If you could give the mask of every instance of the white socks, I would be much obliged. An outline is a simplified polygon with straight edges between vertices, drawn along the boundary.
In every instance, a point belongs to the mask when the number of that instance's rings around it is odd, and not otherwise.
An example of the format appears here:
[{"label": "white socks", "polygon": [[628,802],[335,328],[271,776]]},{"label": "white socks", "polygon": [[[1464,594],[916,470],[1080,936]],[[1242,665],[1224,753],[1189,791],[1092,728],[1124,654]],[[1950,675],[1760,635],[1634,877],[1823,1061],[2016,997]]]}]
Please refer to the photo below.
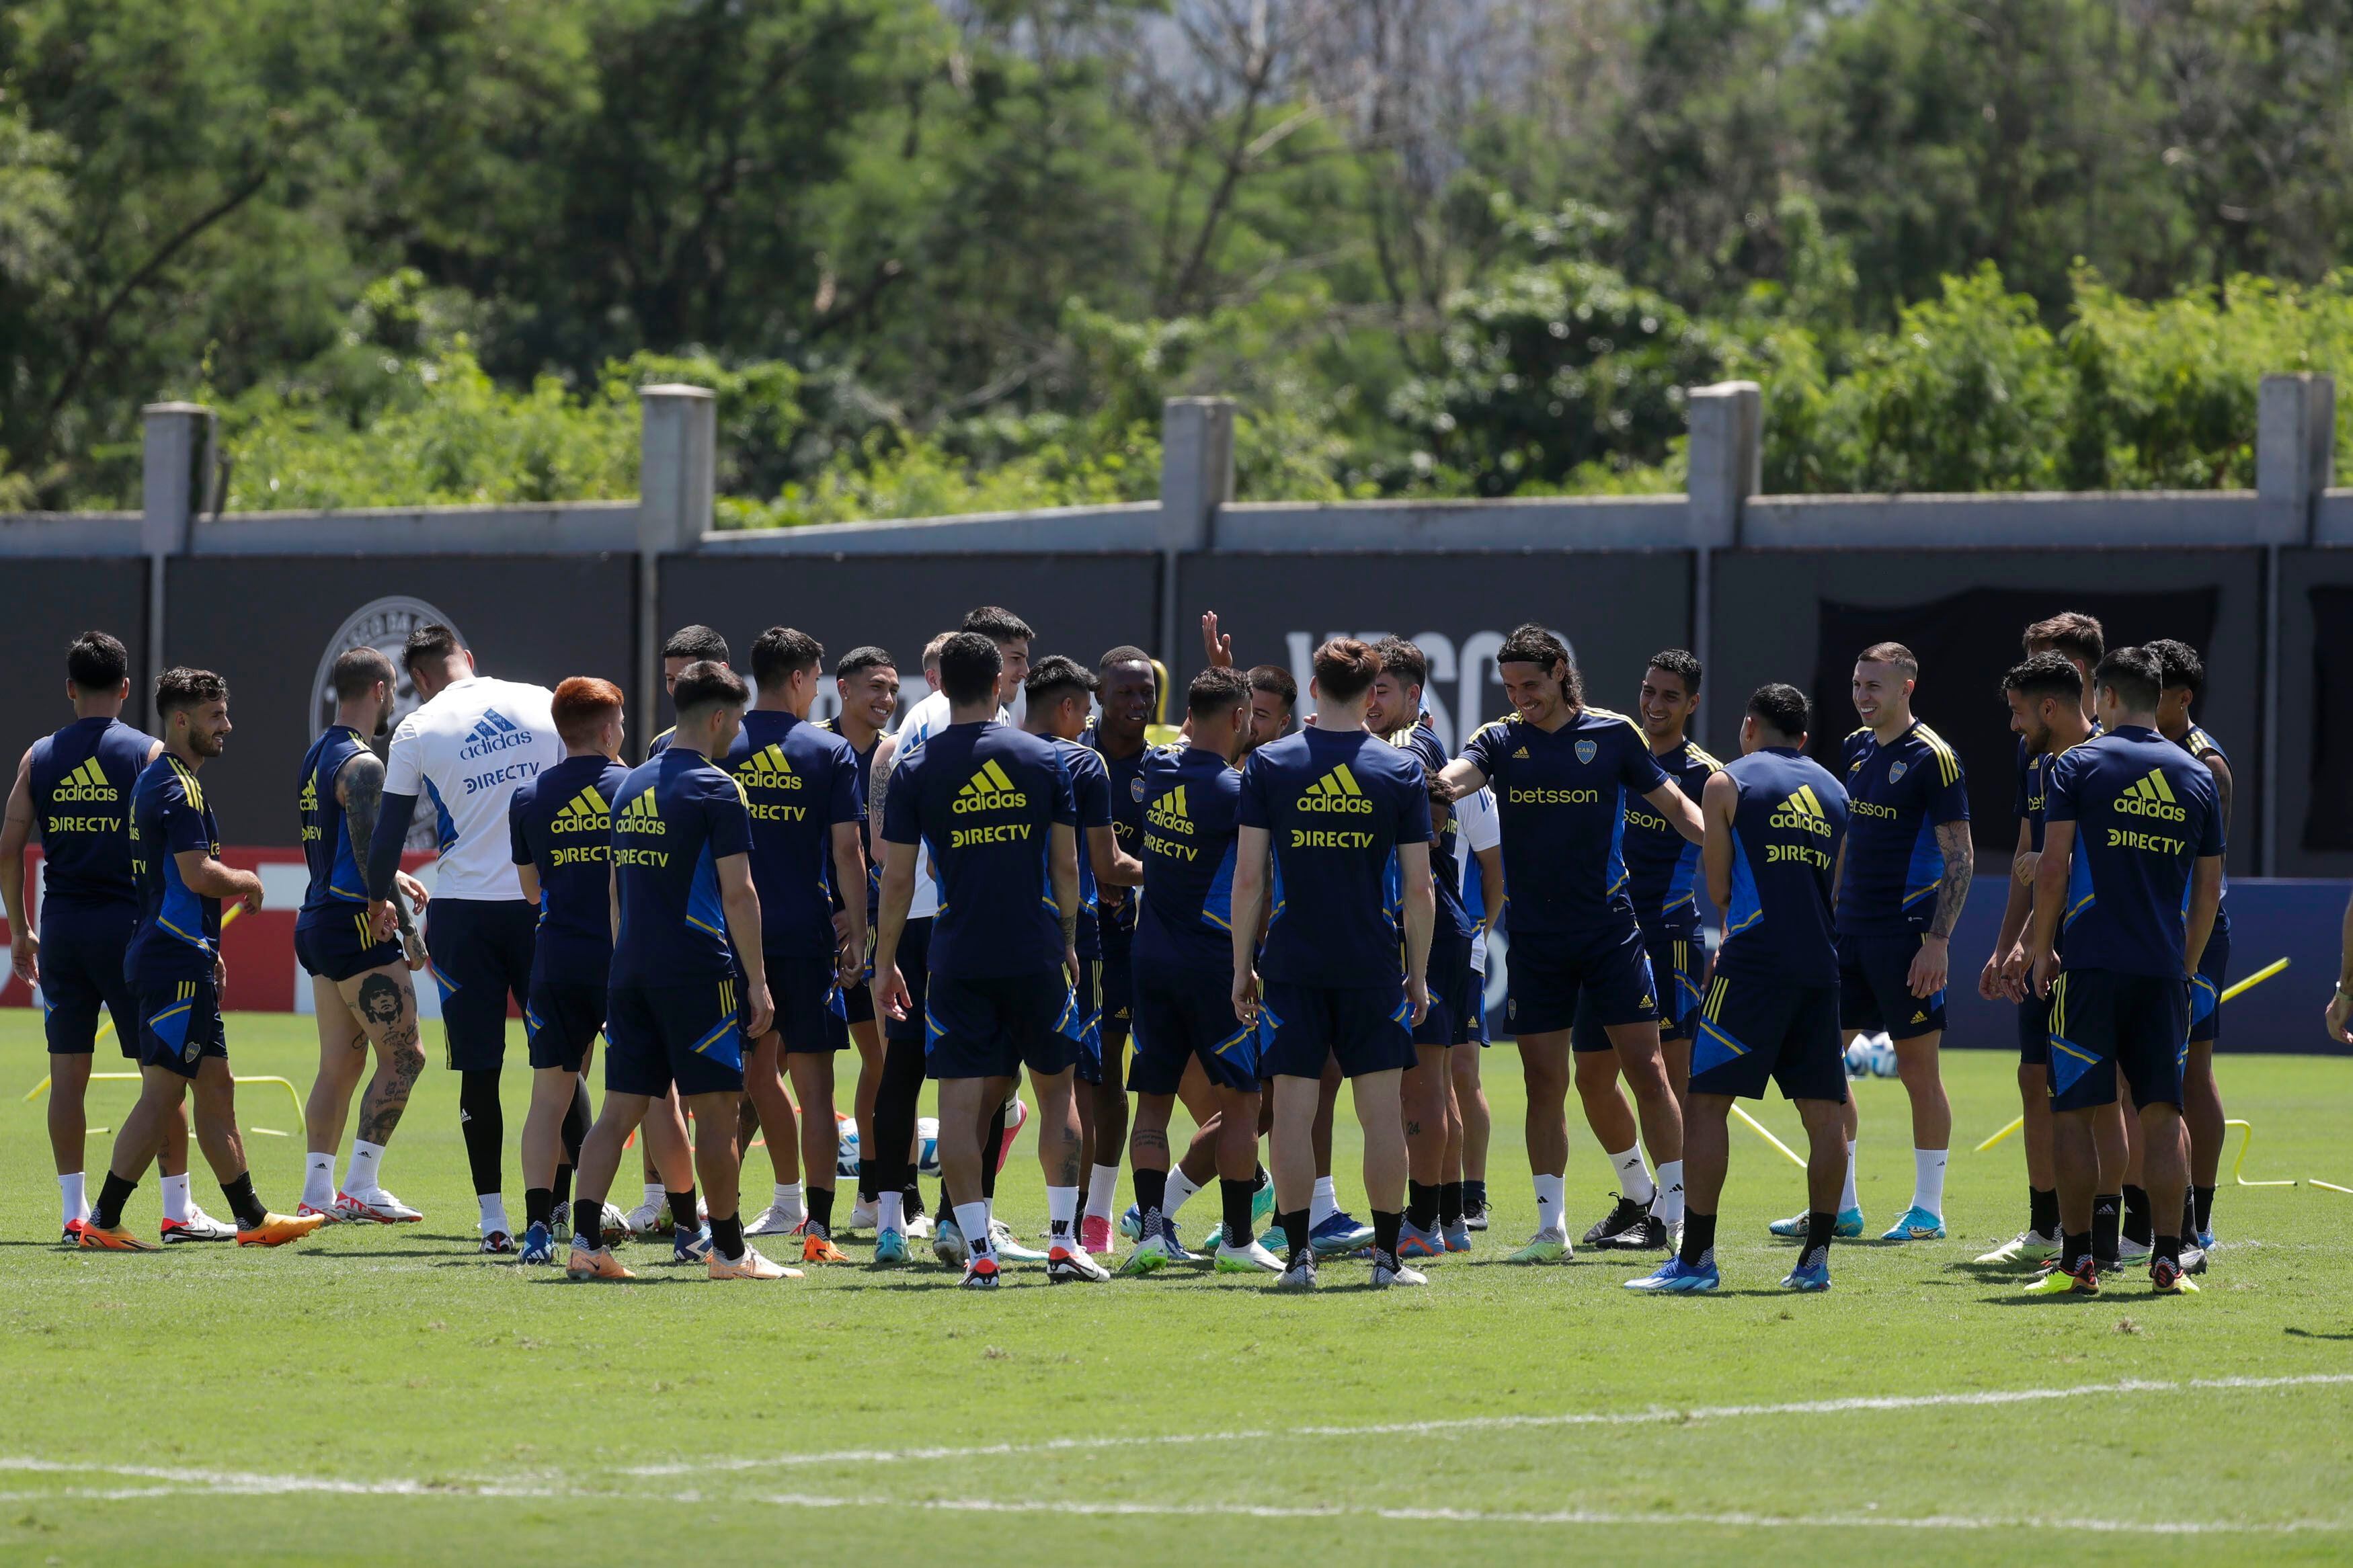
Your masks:
[{"label": "white socks", "polygon": [[333,1172],[334,1157],[332,1152],[311,1152],[306,1156],[306,1172],[301,1203],[315,1211],[327,1214],[332,1210],[335,1195]]},{"label": "white socks", "polygon": [[803,1188],[800,1184],[774,1184],[773,1188],[773,1206],[794,1223],[800,1223],[806,1216]]},{"label": "white socks", "polygon": [[653,1180],[643,1183],[641,1206],[654,1211],[658,1215],[667,1214],[667,1199],[666,1189],[660,1181]]},{"label": "white socks", "polygon": [[1174,1218],[1187,1200],[1200,1189],[1186,1176],[1180,1167],[1170,1170],[1163,1210],[1164,1217]]},{"label": "white socks", "polygon": [[[1609,1157],[1616,1172],[1621,1194],[1630,1202],[1647,1207],[1654,1196],[1655,1189],[1652,1180],[1645,1168],[1641,1150],[1638,1144],[1622,1152],[1609,1153]],[[1664,1180],[1663,1166],[1660,1177]]]},{"label": "white socks", "polygon": [[1915,1186],[1913,1205],[1941,1218],[1946,1171],[1948,1155],[1946,1150],[1915,1149]]},{"label": "white socks", "polygon": [[166,1219],[183,1222],[188,1220],[190,1205],[189,1177],[185,1173],[177,1176],[164,1176],[161,1179],[162,1194],[162,1216]]},{"label": "white socks", "polygon": [[1090,1170],[1084,1215],[1090,1218],[1109,1219],[1115,1199],[1121,1167],[1117,1165],[1092,1164]]},{"label": "white socks", "polygon": [[1333,1177],[1324,1175],[1316,1180],[1313,1193],[1310,1213],[1311,1230],[1339,1211]]},{"label": "white socks", "polygon": [[70,1225],[87,1220],[89,1216],[83,1173],[76,1172],[57,1176],[61,1194],[62,1225]]},{"label": "white socks", "polygon": [[355,1139],[343,1191],[354,1196],[372,1194],[378,1191],[380,1162],[385,1151],[384,1145]]},{"label": "white socks", "polygon": [[1075,1186],[1048,1186],[1047,1190],[1050,1215],[1050,1247],[1058,1245],[1074,1251],[1077,1246],[1075,1232],[1080,1199],[1080,1189]]},{"label": "white socks", "polygon": [[478,1194],[478,1204],[480,1215],[480,1230],[485,1237],[492,1233],[512,1234],[501,1193]]},{"label": "white socks", "polygon": [[1533,1176],[1535,1199],[1539,1216],[1539,1231],[1564,1235],[1565,1174],[1538,1174]]},{"label": "white socks", "polygon": [[876,1196],[877,1233],[887,1230],[905,1233],[905,1225],[903,1209],[904,1198],[902,1191],[879,1192]]},{"label": "white socks", "polygon": [[1680,1160],[1661,1163],[1658,1167],[1655,1200],[1651,1208],[1651,1215],[1670,1229],[1682,1223],[1684,1214],[1683,1163]]},{"label": "white socks", "polygon": [[1856,1178],[1856,1143],[1850,1142],[1846,1143],[1847,1157],[1844,1184],[1841,1202],[1841,1212],[1856,1211],[1860,1206]]},{"label": "white socks", "polygon": [[956,1222],[975,1259],[994,1257],[989,1223],[989,1205],[985,1202],[954,1205]]}]

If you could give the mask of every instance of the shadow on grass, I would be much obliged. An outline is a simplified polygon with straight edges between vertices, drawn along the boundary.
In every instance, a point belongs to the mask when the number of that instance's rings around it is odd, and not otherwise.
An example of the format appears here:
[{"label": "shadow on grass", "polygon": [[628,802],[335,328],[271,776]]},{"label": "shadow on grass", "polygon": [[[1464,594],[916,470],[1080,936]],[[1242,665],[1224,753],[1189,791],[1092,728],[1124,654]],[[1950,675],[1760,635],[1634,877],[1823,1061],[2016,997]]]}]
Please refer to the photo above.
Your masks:
[{"label": "shadow on grass", "polygon": [[2284,1327],[2283,1332],[2289,1336],[2315,1340],[2340,1342],[2353,1342],[2353,1332],[2319,1332],[2294,1326]]}]

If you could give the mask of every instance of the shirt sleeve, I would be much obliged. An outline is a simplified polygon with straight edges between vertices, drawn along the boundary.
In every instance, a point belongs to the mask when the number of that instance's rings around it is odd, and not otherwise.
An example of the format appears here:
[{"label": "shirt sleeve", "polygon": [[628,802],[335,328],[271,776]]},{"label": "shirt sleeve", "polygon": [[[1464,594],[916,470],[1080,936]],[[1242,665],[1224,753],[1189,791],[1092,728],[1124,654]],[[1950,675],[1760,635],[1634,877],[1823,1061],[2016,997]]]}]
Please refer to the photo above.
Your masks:
[{"label": "shirt sleeve", "polygon": [[918,814],[922,755],[920,746],[911,751],[902,750],[893,757],[880,837],[887,842],[914,846],[922,841]]},{"label": "shirt sleeve", "polygon": [[2076,789],[2082,747],[2055,760],[2046,777],[2044,816],[2046,824],[2063,822],[2073,824],[2077,818]]},{"label": "shirt sleeve", "polygon": [[[1075,826],[1081,826],[1079,802],[1072,776],[1072,770],[1057,750],[1053,762],[1054,796],[1051,820],[1055,823]],[[1107,803],[1104,812],[1104,823],[1108,823]]]},{"label": "shirt sleeve", "polygon": [[1500,822],[1490,790],[1482,789],[1453,803],[1452,808],[1460,820],[1464,839],[1470,849],[1474,853],[1499,847],[1501,842]]},{"label": "shirt sleeve", "polygon": [[1112,805],[1109,775],[1099,755],[1091,750],[1082,748],[1071,755],[1071,774],[1077,825],[1082,829],[1112,826]]},{"label": "shirt sleeve", "polygon": [[1427,789],[1422,784],[1419,766],[1406,771],[1400,779],[1401,798],[1396,822],[1397,842],[1400,844],[1429,843],[1433,837],[1431,804]]},{"label": "shirt sleeve", "polygon": [[164,786],[159,824],[165,855],[175,855],[193,850],[210,853],[212,847],[202,812],[188,801],[184,782],[175,774]]},{"label": "shirt sleeve", "polygon": [[1239,827],[1272,829],[1271,812],[1265,795],[1265,771],[1254,753],[1247,760],[1240,776],[1236,809],[1236,821]]},{"label": "shirt sleeve", "polygon": [[708,847],[713,860],[734,855],[749,853],[753,846],[748,807],[741,785],[731,776],[723,773],[708,786],[707,799]]},{"label": "shirt sleeve", "polygon": [[519,867],[533,864],[533,858],[529,847],[525,824],[526,807],[532,793],[527,787],[518,790],[511,796],[508,816],[510,837],[511,863]]},{"label": "shirt sleeve", "polygon": [[1461,753],[1461,759],[1471,762],[1491,782],[1499,777],[1503,769],[1504,749],[1502,742],[1509,731],[1504,721],[1494,721],[1480,727],[1464,745]]},{"label": "shirt sleeve", "polygon": [[383,787],[385,794],[415,796],[422,794],[422,742],[419,729],[412,714],[396,727],[387,747],[386,773]]},{"label": "shirt sleeve", "polygon": [[1968,822],[1969,816],[1965,771],[1956,755],[1953,759],[1949,782],[1945,778],[1943,769],[1932,759],[1928,764],[1934,785],[1930,799],[1929,814],[1931,821],[1939,826],[1956,822]]},{"label": "shirt sleeve", "polygon": [[2013,808],[2014,816],[2022,821],[2031,816],[2031,783],[2038,758],[2027,752],[2021,739]]},{"label": "shirt sleeve", "polygon": [[2197,852],[2199,858],[2223,855],[2226,847],[2226,836],[2220,806],[2219,791],[2210,772],[2203,782],[2201,795],[2206,805]]},{"label": "shirt sleeve", "polygon": [[1620,745],[1622,754],[1620,776],[1621,784],[1631,794],[1648,795],[1668,782],[1668,776],[1659,764],[1643,733],[1629,721],[1623,723]]},{"label": "shirt sleeve", "polygon": [[856,753],[844,741],[837,746],[828,804],[828,823],[835,826],[860,821],[863,811],[862,793],[858,787],[860,765]]}]

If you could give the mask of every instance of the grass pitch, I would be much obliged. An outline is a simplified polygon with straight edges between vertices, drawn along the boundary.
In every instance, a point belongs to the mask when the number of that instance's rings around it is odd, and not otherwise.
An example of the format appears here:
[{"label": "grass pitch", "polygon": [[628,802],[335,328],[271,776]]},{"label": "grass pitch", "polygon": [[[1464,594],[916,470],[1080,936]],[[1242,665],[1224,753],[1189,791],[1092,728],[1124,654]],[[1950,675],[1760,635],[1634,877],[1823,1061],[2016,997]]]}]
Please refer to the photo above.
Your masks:
[{"label": "grass pitch", "polygon": [[[1803,1202],[1799,1172],[1758,1140],[1737,1132],[1718,1247],[1727,1289],[1716,1299],[1644,1300],[1617,1287],[1641,1268],[1611,1253],[1538,1270],[1496,1261],[1531,1228],[1515,1055],[1489,1052],[1496,1227],[1420,1290],[1372,1294],[1345,1262],[1313,1299],[1275,1298],[1252,1279],[1190,1275],[1053,1290],[1021,1268],[994,1298],[958,1293],[944,1269],[840,1268],[775,1287],[716,1286],[633,1247],[638,1284],[599,1289],[477,1255],[451,1079],[429,1073],[387,1158],[389,1184],[428,1216],[416,1227],[339,1227],[275,1253],[201,1247],[132,1257],[60,1251],[41,1105],[18,1099],[47,1067],[33,1014],[1,1012],[0,1291],[0,1563],[640,1562],[651,1559],[1051,1562],[1101,1557],[1248,1564],[1411,1557],[1437,1562],[1803,1560],[2345,1561],[2353,1557],[2353,1197],[2295,1188],[2223,1188],[2215,1214],[2223,1244],[2199,1298],[2158,1300],[2133,1277],[2094,1302],[2021,1299],[2017,1274],[1968,1261],[2023,1223],[2023,1173],[2015,1141],[1980,1156],[1968,1147],[2016,1113],[2011,1058],[1989,1051],[1947,1057],[1957,1128],[1945,1243],[1840,1246],[1829,1296],[1794,1299],[1775,1289],[1791,1257],[1762,1227]],[[2225,1058],[2225,1098],[2257,1131],[2247,1174],[2353,1180],[2344,1105],[2353,1067],[2337,1059]],[[1896,1084],[1862,1083],[1863,1205],[1876,1230],[1909,1199],[1908,1122]],[[300,1194],[301,1126],[281,1089],[241,1093],[248,1148],[264,1200],[290,1210]],[[315,1050],[309,1019],[240,1015],[228,1023],[237,1068],[310,1083]],[[1018,1230],[1043,1229],[1043,1192],[1027,1137],[1006,1172],[1001,1207]],[[1569,1180],[1578,1227],[1606,1206],[1607,1163],[1581,1141]],[[97,1086],[92,1122],[118,1124],[132,1086]],[[1363,1209],[1344,1115],[1341,1193]],[[152,1175],[130,1212],[149,1231],[159,1210]],[[1795,1145],[1795,1115],[1769,1101],[1758,1115]],[[509,1074],[510,1141],[522,1119],[522,1072]],[[111,1133],[91,1137],[90,1169],[102,1169]],[[223,1210],[199,1161],[198,1200]]]}]

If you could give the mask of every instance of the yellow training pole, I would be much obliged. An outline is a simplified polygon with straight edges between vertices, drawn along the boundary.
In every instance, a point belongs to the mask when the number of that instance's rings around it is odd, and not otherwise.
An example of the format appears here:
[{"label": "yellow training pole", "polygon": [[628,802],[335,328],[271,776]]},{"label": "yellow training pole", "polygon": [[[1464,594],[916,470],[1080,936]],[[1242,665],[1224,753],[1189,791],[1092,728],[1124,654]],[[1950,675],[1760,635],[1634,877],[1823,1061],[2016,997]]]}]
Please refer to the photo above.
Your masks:
[{"label": "yellow training pole", "polygon": [[1736,1102],[1730,1109],[1746,1125],[1765,1141],[1781,1152],[1802,1170],[1806,1168],[1806,1162],[1773,1133]]},{"label": "yellow training pole", "polygon": [[2283,957],[2234,984],[2221,993],[2219,1000],[2224,1002],[2232,1000],[2255,985],[2290,968],[2291,959]]},{"label": "yellow training pole", "polygon": [[2252,1127],[2248,1121],[2239,1119],[2228,1119],[2225,1127],[2236,1127],[2242,1130],[2242,1142],[2233,1165],[2234,1183],[2239,1186],[2253,1187],[2294,1186],[2298,1184],[2293,1179],[2255,1181],[2245,1178],[2242,1173],[2242,1167],[2252,1143]]},{"label": "yellow training pole", "polygon": [[2022,1127],[2024,1117],[2022,1113],[2005,1125],[1975,1147],[1975,1152],[1986,1152],[1997,1146]]}]

